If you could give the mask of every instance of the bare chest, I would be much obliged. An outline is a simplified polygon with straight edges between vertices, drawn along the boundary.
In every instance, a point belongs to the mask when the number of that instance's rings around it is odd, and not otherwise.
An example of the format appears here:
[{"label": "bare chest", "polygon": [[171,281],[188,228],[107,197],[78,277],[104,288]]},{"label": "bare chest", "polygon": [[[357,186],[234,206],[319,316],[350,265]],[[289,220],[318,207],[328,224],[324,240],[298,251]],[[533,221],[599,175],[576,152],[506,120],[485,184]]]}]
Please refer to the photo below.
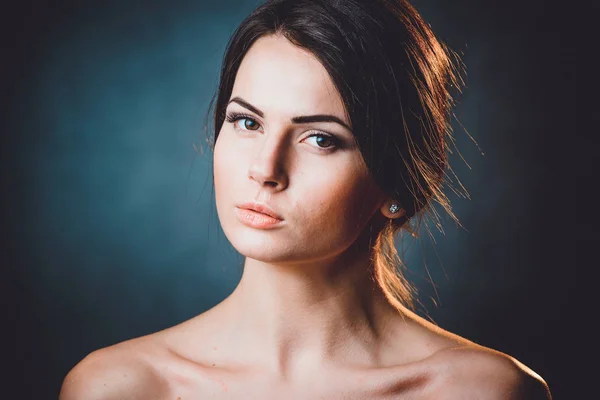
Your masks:
[{"label": "bare chest", "polygon": [[243,375],[215,371],[205,372],[194,377],[173,376],[171,380],[172,400],[200,399],[218,399],[223,400],[252,399],[279,400],[284,398],[292,400],[321,399],[333,400],[396,399],[408,400],[417,399],[428,399],[426,389],[430,378],[425,374],[413,373],[406,371],[400,375],[396,375],[391,371],[368,372],[360,373],[336,373],[318,374],[291,382],[276,380],[257,373]]}]

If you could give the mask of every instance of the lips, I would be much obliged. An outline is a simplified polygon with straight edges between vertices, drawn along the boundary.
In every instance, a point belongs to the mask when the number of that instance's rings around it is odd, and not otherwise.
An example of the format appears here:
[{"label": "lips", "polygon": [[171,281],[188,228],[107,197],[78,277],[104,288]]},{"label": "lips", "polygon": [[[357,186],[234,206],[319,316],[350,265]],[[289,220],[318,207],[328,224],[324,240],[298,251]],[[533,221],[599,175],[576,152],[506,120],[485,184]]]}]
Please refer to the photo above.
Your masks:
[{"label": "lips", "polygon": [[276,219],[283,220],[283,217],[276,213],[272,208],[267,205],[263,203],[251,202],[247,202],[236,206],[239,208],[250,210],[264,214]]}]

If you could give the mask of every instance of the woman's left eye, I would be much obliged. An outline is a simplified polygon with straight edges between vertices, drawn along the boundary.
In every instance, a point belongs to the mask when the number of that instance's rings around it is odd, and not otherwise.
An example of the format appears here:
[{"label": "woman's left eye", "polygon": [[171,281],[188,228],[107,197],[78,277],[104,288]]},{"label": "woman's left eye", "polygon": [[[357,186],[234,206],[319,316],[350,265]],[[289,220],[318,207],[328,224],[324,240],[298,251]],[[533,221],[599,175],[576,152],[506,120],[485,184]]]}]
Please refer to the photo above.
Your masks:
[{"label": "woman's left eye", "polygon": [[337,139],[333,136],[328,134],[320,133],[313,133],[306,138],[310,139],[314,138],[316,143],[319,148],[326,149],[336,148],[339,144]]}]

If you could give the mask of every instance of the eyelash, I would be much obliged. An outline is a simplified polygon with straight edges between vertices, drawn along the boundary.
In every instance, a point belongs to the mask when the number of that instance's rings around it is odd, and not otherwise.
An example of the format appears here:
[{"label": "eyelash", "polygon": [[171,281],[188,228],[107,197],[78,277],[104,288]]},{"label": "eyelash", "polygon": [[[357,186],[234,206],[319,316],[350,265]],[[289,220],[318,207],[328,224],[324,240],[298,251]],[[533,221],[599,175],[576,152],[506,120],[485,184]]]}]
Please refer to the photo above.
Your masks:
[{"label": "eyelash", "polygon": [[[322,137],[326,138],[332,142],[332,145],[328,147],[317,147],[323,151],[329,151],[338,148],[340,144],[340,140],[336,137],[330,134],[323,133],[322,131],[318,133],[313,133],[307,136],[307,138],[314,137]],[[230,112],[226,117],[226,121],[230,123],[234,123],[242,119],[248,119],[254,122],[258,123],[253,117],[247,114],[235,112]],[[252,131],[251,129],[246,131]]]}]

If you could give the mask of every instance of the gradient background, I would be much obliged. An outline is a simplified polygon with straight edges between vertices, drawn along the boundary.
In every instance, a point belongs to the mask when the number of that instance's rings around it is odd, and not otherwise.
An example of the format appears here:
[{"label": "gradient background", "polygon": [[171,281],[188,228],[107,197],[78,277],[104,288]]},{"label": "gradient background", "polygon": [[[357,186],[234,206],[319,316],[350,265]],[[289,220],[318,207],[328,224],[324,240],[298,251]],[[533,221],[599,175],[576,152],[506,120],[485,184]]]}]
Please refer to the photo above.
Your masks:
[{"label": "gradient background", "polygon": [[[2,269],[1,296],[6,324],[4,345],[9,374],[2,374],[12,398],[56,399],[64,375],[90,351],[172,326],[206,310],[225,298],[237,284],[243,260],[223,237],[214,206],[210,154],[201,155],[194,150],[203,140],[206,109],[216,88],[221,58],[229,35],[258,2],[254,0],[168,1],[26,1],[3,13],[2,112]],[[572,333],[565,320],[572,314],[577,277],[574,244],[563,228],[575,196],[564,185],[572,180],[565,168],[565,138],[576,134],[574,50],[570,32],[576,23],[565,15],[566,10],[540,0],[524,3],[514,0],[412,0],[440,38],[462,55],[467,69],[467,84],[455,113],[464,127],[454,123],[458,146],[471,168],[454,155],[452,159],[455,171],[471,195],[471,200],[449,195],[465,230],[444,218],[445,235],[433,230],[433,241],[426,233],[406,255],[410,278],[420,289],[421,312],[448,330],[516,357],[546,379],[556,399],[575,398],[577,370],[569,363],[573,349],[565,344]],[[483,154],[469,138],[465,129],[475,138]]]}]

